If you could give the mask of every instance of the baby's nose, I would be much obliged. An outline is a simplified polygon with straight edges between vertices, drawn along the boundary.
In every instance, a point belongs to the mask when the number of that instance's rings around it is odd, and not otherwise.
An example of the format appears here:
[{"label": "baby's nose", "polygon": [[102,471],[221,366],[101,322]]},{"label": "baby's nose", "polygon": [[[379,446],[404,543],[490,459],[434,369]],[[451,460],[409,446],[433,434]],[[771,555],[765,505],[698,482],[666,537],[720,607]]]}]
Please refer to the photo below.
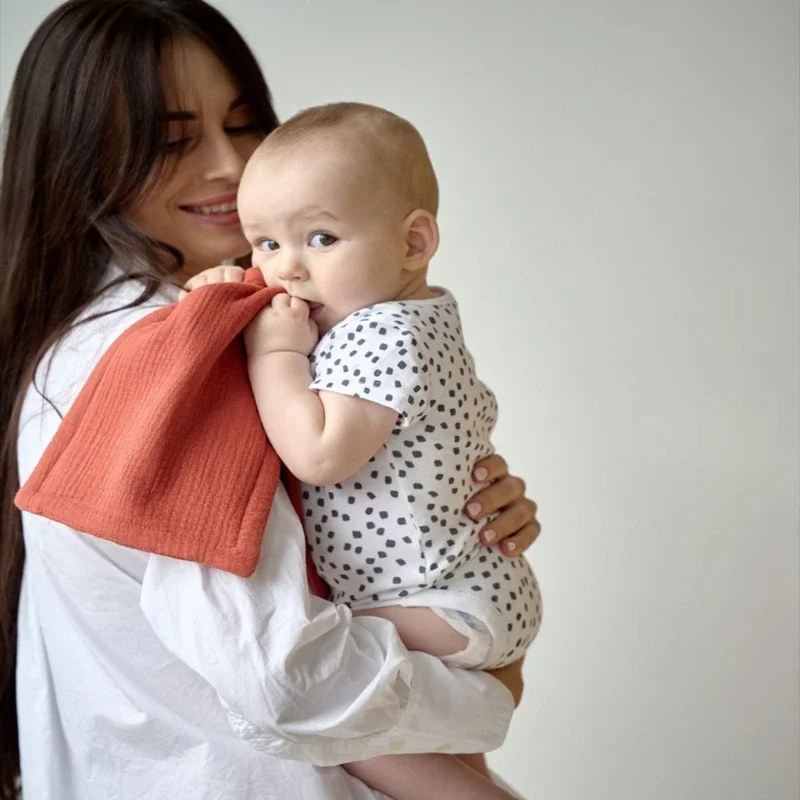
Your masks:
[{"label": "baby's nose", "polygon": [[291,281],[306,280],[308,277],[308,271],[301,259],[297,257],[293,257],[287,254],[282,259],[278,271],[278,276],[283,280]]}]

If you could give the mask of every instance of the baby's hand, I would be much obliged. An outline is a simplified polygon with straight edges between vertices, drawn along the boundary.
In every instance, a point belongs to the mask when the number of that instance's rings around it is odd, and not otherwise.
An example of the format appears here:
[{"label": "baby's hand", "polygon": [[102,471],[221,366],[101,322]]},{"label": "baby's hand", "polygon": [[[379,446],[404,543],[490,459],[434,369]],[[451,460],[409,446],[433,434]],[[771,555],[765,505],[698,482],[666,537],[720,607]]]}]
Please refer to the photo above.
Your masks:
[{"label": "baby's hand", "polygon": [[296,352],[307,357],[313,350],[319,339],[319,332],[316,324],[309,314],[309,306],[305,301],[284,293],[274,297],[270,306],[259,313],[245,330],[245,342],[248,356],[252,358],[269,353],[285,351]]},{"label": "baby's hand", "polygon": [[208,269],[191,278],[185,285],[179,296],[179,301],[183,299],[194,289],[214,283],[243,282],[245,273],[243,268],[236,266],[221,265],[213,268]]}]

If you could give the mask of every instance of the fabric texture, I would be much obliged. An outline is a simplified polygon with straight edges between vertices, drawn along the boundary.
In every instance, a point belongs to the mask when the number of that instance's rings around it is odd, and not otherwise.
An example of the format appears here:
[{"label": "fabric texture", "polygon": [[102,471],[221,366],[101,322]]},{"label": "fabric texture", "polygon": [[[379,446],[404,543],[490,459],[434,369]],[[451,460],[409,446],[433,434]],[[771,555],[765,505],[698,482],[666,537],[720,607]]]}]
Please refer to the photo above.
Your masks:
[{"label": "fabric texture", "polygon": [[[191,292],[182,302],[156,310],[127,330],[108,350],[87,381],[36,468],[16,496],[17,507],[113,542],[143,551],[206,564],[246,577],[253,573],[259,558],[261,538],[281,473],[280,460],[264,434],[249,381],[242,331],[279,291],[267,288],[259,269],[247,271],[244,282],[217,284]],[[309,561],[309,581],[316,594],[325,592]],[[291,495],[297,496],[292,476],[287,476]]]}]

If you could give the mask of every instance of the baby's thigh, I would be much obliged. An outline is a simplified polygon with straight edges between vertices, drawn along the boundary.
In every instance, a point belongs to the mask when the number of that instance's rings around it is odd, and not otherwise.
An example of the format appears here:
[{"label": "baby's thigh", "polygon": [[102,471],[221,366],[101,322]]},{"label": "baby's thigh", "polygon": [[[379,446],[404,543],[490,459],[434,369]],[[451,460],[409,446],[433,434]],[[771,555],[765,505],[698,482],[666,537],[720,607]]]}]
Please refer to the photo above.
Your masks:
[{"label": "baby's thigh", "polygon": [[420,651],[439,657],[443,657],[459,653],[467,647],[469,640],[455,629],[430,608],[420,607],[403,607],[393,606],[354,611],[354,615],[367,615],[385,618],[394,624],[406,648],[413,651]]}]

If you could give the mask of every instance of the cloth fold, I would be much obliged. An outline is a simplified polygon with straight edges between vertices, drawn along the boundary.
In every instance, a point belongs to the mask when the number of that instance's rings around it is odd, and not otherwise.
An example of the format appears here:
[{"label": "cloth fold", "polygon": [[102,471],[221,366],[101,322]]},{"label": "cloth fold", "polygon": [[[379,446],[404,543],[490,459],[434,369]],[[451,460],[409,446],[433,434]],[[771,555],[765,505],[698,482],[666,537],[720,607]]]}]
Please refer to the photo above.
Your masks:
[{"label": "cloth fold", "polygon": [[[108,349],[90,376],[31,475],[15,497],[17,507],[124,546],[216,567],[246,577],[253,573],[258,562],[263,532],[282,470],[280,461],[262,428],[249,380],[242,331],[280,290],[266,288],[260,270],[251,267],[241,283],[216,284],[195,290],[179,303],[156,310],[125,331]],[[297,511],[301,514],[297,481],[284,470],[284,479]],[[326,593],[309,560],[309,584],[316,594]]]}]

